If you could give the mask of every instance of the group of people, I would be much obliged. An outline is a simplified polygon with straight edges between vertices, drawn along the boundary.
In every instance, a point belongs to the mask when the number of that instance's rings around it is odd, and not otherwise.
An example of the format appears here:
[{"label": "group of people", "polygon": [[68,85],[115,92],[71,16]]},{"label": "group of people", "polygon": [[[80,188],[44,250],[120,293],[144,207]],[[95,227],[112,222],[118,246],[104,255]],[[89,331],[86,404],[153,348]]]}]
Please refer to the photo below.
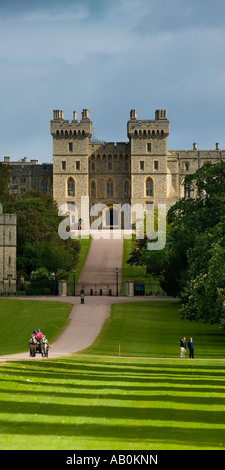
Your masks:
[{"label": "group of people", "polygon": [[[185,358],[186,346],[186,339],[184,336],[180,341],[180,356],[181,358]],[[189,358],[194,358],[194,342],[192,337],[191,336],[188,342],[189,356]]]},{"label": "group of people", "polygon": [[43,334],[39,328],[36,332],[36,330],[33,331],[33,334],[35,338],[38,342],[39,339],[39,341],[43,338]]}]

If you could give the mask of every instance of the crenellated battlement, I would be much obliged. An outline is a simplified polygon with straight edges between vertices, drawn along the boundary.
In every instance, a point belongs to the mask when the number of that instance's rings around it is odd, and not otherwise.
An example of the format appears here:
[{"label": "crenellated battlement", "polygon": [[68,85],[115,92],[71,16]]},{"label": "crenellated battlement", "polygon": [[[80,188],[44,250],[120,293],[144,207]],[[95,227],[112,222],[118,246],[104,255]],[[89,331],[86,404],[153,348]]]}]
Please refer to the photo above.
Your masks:
[{"label": "crenellated battlement", "polygon": [[169,134],[169,122],[167,119],[167,110],[156,110],[155,115],[155,120],[138,120],[137,110],[133,109],[130,112],[130,119],[127,124],[127,134],[129,138],[141,138],[145,137],[148,138],[166,138]]},{"label": "crenellated battlement", "polygon": [[81,118],[80,123],[77,118],[77,113],[75,110],[73,113],[73,121],[64,120],[64,112],[61,110],[53,110],[53,120],[51,120],[51,135],[56,138],[68,138],[87,137],[91,138],[92,134],[92,123],[89,118],[89,110],[83,109]]}]

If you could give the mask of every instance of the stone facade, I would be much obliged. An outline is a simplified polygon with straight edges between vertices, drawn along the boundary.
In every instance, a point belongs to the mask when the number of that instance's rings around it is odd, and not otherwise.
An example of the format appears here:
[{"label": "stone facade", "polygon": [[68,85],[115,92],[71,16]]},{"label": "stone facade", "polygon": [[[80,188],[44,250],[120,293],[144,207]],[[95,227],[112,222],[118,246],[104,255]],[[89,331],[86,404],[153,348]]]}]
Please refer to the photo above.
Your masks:
[{"label": "stone facade", "polygon": [[3,293],[9,294],[16,293],[16,233],[16,215],[12,214],[4,214],[1,203],[0,205],[0,295],[5,294]]},{"label": "stone facade", "polygon": [[53,167],[51,163],[47,163],[39,164],[37,160],[33,160],[27,161],[26,156],[19,161],[11,161],[10,156],[5,156],[3,162],[5,165],[9,165],[11,169],[11,176],[9,186],[9,194],[20,195],[29,190],[41,192],[48,195],[52,195],[53,189]]},{"label": "stone facade", "polygon": [[[63,111],[59,110],[55,111],[51,123],[51,132],[53,139],[53,196],[59,206],[63,204],[75,204],[79,212],[81,196],[89,196],[90,209],[94,204],[102,204],[103,227],[116,226],[118,221],[114,210],[114,220],[111,216],[112,207],[129,203],[132,207],[136,204],[141,204],[146,209],[149,204],[166,204],[167,210],[178,200],[183,197],[191,197],[190,188],[184,187],[183,183],[185,176],[189,173],[193,173],[205,163],[217,163],[225,159],[225,151],[220,151],[218,142],[214,151],[198,150],[195,142],[192,150],[171,151],[167,149],[167,139],[169,135],[169,123],[166,110],[156,110],[154,120],[139,120],[135,109],[131,110],[127,128],[128,142],[120,143],[109,143],[92,140],[92,123],[89,118],[89,110],[83,109],[81,121],[77,121],[77,113],[73,112],[73,121],[64,120]],[[91,223],[95,216],[90,218]]]},{"label": "stone facade", "polygon": [[[20,195],[29,190],[36,190],[53,196],[59,206],[72,204],[76,207],[81,218],[81,196],[89,196],[89,211],[94,205],[99,204],[104,227],[118,226],[120,218],[119,205],[129,204],[134,208],[137,204],[142,205],[144,211],[151,204],[166,204],[167,211],[179,198],[194,196],[189,187],[184,187],[184,179],[187,174],[193,173],[207,162],[213,164],[225,159],[225,150],[221,151],[217,142],[214,150],[198,150],[195,142],[192,150],[167,150],[167,140],[170,130],[170,126],[166,110],[156,110],[154,120],[139,120],[135,109],[130,110],[130,118],[127,124],[128,141],[117,143],[92,140],[92,123],[90,119],[88,110],[84,108],[80,121],[76,118],[78,113],[74,112],[72,121],[65,120],[61,110],[54,111],[50,126],[53,139],[53,164],[49,163],[39,164],[37,160],[28,161],[24,158],[17,162],[10,161],[10,157],[4,157],[4,164],[10,165],[12,171],[9,189],[9,193]],[[87,224],[100,216],[90,215]],[[123,226],[123,212],[120,220]],[[135,221],[134,213],[131,221]]]}]

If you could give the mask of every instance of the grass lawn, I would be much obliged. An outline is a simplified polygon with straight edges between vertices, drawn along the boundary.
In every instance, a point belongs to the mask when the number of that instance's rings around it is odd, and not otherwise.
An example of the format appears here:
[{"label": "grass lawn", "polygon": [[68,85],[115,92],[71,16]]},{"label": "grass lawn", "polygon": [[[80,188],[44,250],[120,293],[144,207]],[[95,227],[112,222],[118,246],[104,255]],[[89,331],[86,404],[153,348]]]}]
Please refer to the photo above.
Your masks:
[{"label": "grass lawn", "polygon": [[[225,449],[225,360],[216,360],[216,357],[224,357],[224,332],[213,326],[194,324],[181,320],[178,313],[178,304],[174,302],[154,302],[119,304],[113,306],[111,318],[106,322],[101,334],[92,347],[82,352],[82,356],[77,354],[68,358],[19,361],[0,363],[0,449],[11,450],[136,450],[156,450]],[[29,335],[34,327],[41,327],[51,337],[67,323],[71,305],[55,302],[50,302],[0,299],[0,318],[1,322],[0,337],[1,354],[26,349]],[[179,359],[179,339],[183,334],[192,335],[196,342],[196,360]],[[98,356],[98,354],[118,355],[118,342],[121,346],[121,355],[145,356],[167,355],[168,359]],[[83,354],[96,354],[96,358]],[[171,359],[172,354],[178,359]]]},{"label": "grass lawn", "polygon": [[225,449],[225,378],[224,361],[157,360],[151,359],[95,358],[74,356],[67,359],[29,361],[5,363],[0,365],[1,378],[0,385],[0,449],[38,449],[93,450],[97,449],[148,450]]},{"label": "grass lawn", "polygon": [[69,322],[69,316],[72,306],[72,305],[64,303],[47,301],[8,299],[0,298],[0,355],[17,353],[27,351],[29,352],[28,342],[34,329],[40,328],[47,337],[50,343],[58,336]]},{"label": "grass lawn", "polygon": [[179,312],[180,307],[178,302],[164,301],[150,301],[148,302],[143,302],[120,304],[113,304],[110,318],[106,320],[103,328],[100,334],[92,346],[85,350],[85,353],[97,355],[115,355],[145,357],[179,357],[180,351],[180,340],[184,335],[188,341],[190,337],[193,337],[195,344],[195,355],[199,358],[225,358],[225,332],[215,325],[196,323],[181,319]]},{"label": "grass lawn", "polygon": [[133,240],[124,238],[123,252],[122,275],[121,284],[120,295],[124,295],[125,291],[125,280],[138,281],[145,281],[146,285],[146,295],[159,295],[163,295],[164,293],[161,287],[160,287],[158,278],[157,276],[154,280],[153,276],[146,274],[146,266],[131,266],[125,262],[130,258],[131,252],[133,248]]}]

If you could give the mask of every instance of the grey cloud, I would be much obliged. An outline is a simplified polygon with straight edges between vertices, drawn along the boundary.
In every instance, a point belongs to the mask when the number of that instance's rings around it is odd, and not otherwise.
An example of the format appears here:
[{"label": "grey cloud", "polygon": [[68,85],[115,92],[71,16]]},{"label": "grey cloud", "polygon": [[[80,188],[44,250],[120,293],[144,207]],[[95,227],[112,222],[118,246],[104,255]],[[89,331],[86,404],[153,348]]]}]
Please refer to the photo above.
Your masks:
[{"label": "grey cloud", "polygon": [[165,32],[187,31],[185,30],[219,27],[224,28],[225,6],[224,0],[147,0],[143,0],[144,17],[140,21],[137,27],[138,33],[158,34]]}]

